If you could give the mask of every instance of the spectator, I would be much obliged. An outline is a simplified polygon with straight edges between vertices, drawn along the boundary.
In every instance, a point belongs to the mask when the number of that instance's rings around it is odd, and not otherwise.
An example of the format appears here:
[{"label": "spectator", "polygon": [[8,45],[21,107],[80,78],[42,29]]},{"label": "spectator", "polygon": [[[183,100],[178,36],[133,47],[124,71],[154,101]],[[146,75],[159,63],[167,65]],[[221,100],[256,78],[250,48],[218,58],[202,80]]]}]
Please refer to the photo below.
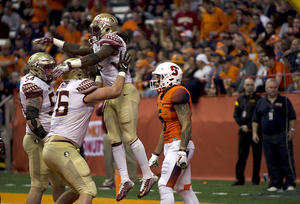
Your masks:
[{"label": "spectator", "polygon": [[70,16],[69,18],[70,14],[69,13],[65,13],[62,18],[62,24],[57,27],[57,32],[60,36],[62,39],[69,30],[68,29],[68,25],[70,20]]},{"label": "spectator", "polygon": [[24,29],[24,33],[23,40],[24,46],[27,50],[31,51],[29,50],[32,50],[32,40],[34,39],[33,30],[32,26],[30,24],[26,24]]},{"label": "spectator", "polygon": [[48,0],[49,5],[50,9],[49,16],[48,14],[49,22],[48,28],[51,25],[59,26],[60,24],[61,19],[62,15],[63,5],[63,1],[59,0]]},{"label": "spectator", "polygon": [[211,80],[207,81],[207,82],[205,86],[205,91],[207,95],[214,96],[221,94],[225,94],[226,93],[223,81],[220,77],[220,74],[222,70],[220,64],[222,61],[225,54],[219,50],[218,50],[210,55],[212,56],[211,61],[213,68],[210,73],[209,75],[209,79]]},{"label": "spectator", "polygon": [[264,15],[262,6],[258,5],[255,5],[253,8],[252,12],[257,15],[259,16],[260,20],[262,23],[265,28],[267,24],[269,21],[270,23],[270,18],[269,18],[265,15]]},{"label": "spectator", "polygon": [[180,36],[183,44],[181,48],[182,49],[188,48],[188,47],[192,48],[193,46],[193,35],[192,31],[188,30],[183,31],[185,32],[180,33]]},{"label": "spectator", "polygon": [[232,22],[236,22],[236,14],[235,5],[233,3],[229,2],[230,3],[226,3],[224,7],[227,19],[228,24],[229,23]]},{"label": "spectator", "polygon": [[285,56],[287,56],[283,58],[286,66],[287,66],[292,73],[298,71],[298,67],[299,65],[297,61],[297,54],[294,52],[297,51],[299,48],[300,43],[299,41],[300,39],[296,38],[292,41],[290,48],[284,53]]},{"label": "spectator", "polygon": [[7,23],[3,22],[2,19],[2,15],[0,15],[0,29],[1,27],[0,32],[0,39],[8,39],[9,37],[10,28]]},{"label": "spectator", "polygon": [[[253,61],[249,59],[249,55],[247,51],[245,50],[239,50],[237,54],[237,55],[239,58],[240,63],[243,65],[240,69],[238,75],[240,77],[253,76],[251,77],[256,76],[257,70],[257,66]],[[238,79],[230,85],[237,89],[236,90],[237,93],[242,93],[244,86],[243,88],[245,78],[238,78]]]},{"label": "spectator", "polygon": [[186,48],[182,51],[183,55],[183,60],[184,58],[185,63],[183,67],[184,71],[187,71],[189,68],[189,62],[188,62],[193,55],[195,58],[195,54],[196,54],[194,49],[190,47],[189,47],[187,48]]},{"label": "spectator", "polygon": [[184,0],[182,4],[182,10],[178,12],[175,16],[173,21],[175,26],[176,31],[180,33],[186,30],[188,30],[192,31],[194,37],[195,36],[196,36],[198,20],[197,17],[197,13],[193,11],[191,11],[190,6],[190,2],[185,0]]},{"label": "spectator", "polygon": [[235,49],[230,52],[230,55],[235,55],[233,56],[237,55],[239,50],[247,50],[246,45],[246,40],[243,36],[242,34],[235,34],[234,37],[233,41],[233,45]]},{"label": "spectator", "polygon": [[171,62],[175,63],[177,65],[183,70],[184,62],[185,64],[183,57],[179,54],[174,54],[171,59]]},{"label": "spectator", "polygon": [[290,92],[299,92],[300,90],[300,86],[299,75],[293,75],[293,83],[288,86],[287,91]]},{"label": "spectator", "polygon": [[291,27],[298,28],[296,29],[300,30],[300,18],[299,17],[295,17],[293,20],[293,26]]},{"label": "spectator", "polygon": [[37,38],[44,37],[44,31],[46,27],[45,27],[43,22],[38,19],[37,17],[33,17],[31,20],[31,26],[33,30],[32,34],[32,38],[34,39]]},{"label": "spectator", "polygon": [[24,42],[23,38],[20,34],[16,36],[15,41],[15,46],[12,47],[10,51],[10,55],[11,54],[18,57],[19,55],[19,49],[24,47]]},{"label": "spectator", "polygon": [[51,10],[47,1],[45,0],[36,0],[32,2],[33,10],[34,8],[33,12],[32,19],[37,19],[34,21],[38,22],[43,23],[41,24],[45,25],[48,14]]},{"label": "spectator", "polygon": [[261,93],[261,92],[265,92],[265,84],[267,77],[267,68],[264,64],[263,58],[265,54],[265,50],[261,50],[258,54],[258,60],[260,64],[260,65],[257,72],[257,76],[255,80],[255,88],[256,92]]},{"label": "spectator", "polygon": [[163,12],[166,10],[169,10],[170,8],[170,3],[168,3],[164,0],[155,0],[153,4],[152,3],[152,8],[151,13],[153,16],[158,17],[163,16]]},{"label": "spectator", "polygon": [[28,68],[27,62],[30,56],[29,57],[28,52],[26,48],[20,48],[19,53],[19,57],[17,62],[18,72],[21,76],[25,76],[28,72],[29,71]]},{"label": "spectator", "polygon": [[206,56],[209,62],[211,62],[211,56],[212,58],[211,54],[215,51],[214,50],[211,46],[207,45],[208,46],[204,46],[204,53]]},{"label": "spectator", "polygon": [[71,14],[70,18],[74,19],[75,21],[79,21],[81,13],[81,12],[85,12],[85,11],[84,7],[80,4],[80,0],[72,0],[72,5],[68,10]]},{"label": "spectator", "polygon": [[16,88],[20,88],[20,74],[18,72],[14,71],[10,73],[8,77],[8,81],[4,84],[5,90],[6,88],[6,92],[8,95],[12,95],[13,94],[13,90]]},{"label": "spectator", "polygon": [[255,27],[255,23],[254,25],[252,18],[252,14],[249,12],[244,12],[242,15],[243,20],[244,24],[240,27],[241,34],[242,33],[248,36],[251,34],[251,30]]},{"label": "spectator", "polygon": [[215,6],[213,1],[208,0],[204,0],[203,2],[203,6],[206,10],[203,14],[203,16],[201,24],[201,30],[200,43],[211,43],[213,48],[216,44],[219,39],[219,33],[223,31],[227,32],[228,30],[228,24],[227,19],[224,13],[220,8],[216,7]]},{"label": "spectator", "polygon": [[[104,13],[105,13],[105,5],[102,0],[94,0],[93,6],[90,10],[89,12],[92,20],[93,19],[99,14]],[[78,22],[80,20],[79,18]]]},{"label": "spectator", "polygon": [[186,65],[187,63],[187,68],[188,66],[187,71],[186,69],[182,76],[184,78],[189,78],[193,77],[194,74],[198,69],[195,58],[195,55],[191,55],[188,59]]},{"label": "spectator", "polygon": [[[254,42],[253,39],[248,36],[244,34],[240,31],[240,27],[238,26],[237,22],[231,22],[229,26],[229,32],[234,39],[234,36],[236,36],[236,34],[241,35],[245,38],[244,46],[246,46],[250,47],[253,43]],[[236,54],[231,54],[234,55]]]},{"label": "spectator", "polygon": [[[279,85],[279,91],[285,91],[288,86],[293,83],[293,80],[291,75],[286,76],[285,74],[291,73],[290,71],[284,63],[279,61],[275,60],[275,54],[272,52],[266,52],[264,58],[263,56],[263,61],[266,66],[268,67],[267,71],[268,71],[268,79],[271,78],[275,78]],[[275,76],[269,76],[270,75],[277,75]],[[285,79],[282,78],[285,77]]]},{"label": "spectator", "polygon": [[282,40],[278,35],[274,34],[270,37],[270,43],[269,43],[272,48],[274,49],[275,56],[275,60],[281,61],[280,60],[283,54],[283,52],[281,48],[281,40]]},{"label": "spectator", "polygon": [[131,19],[127,21],[122,25],[121,29],[123,32],[127,29],[131,30],[133,32],[137,30],[139,24],[143,22],[142,21],[139,13],[137,10],[133,10],[132,13]]},{"label": "spectator", "polygon": [[89,27],[91,23],[91,22],[87,20],[87,16],[86,12],[81,12],[80,19],[78,22],[77,27],[76,27],[79,32],[80,30],[81,34],[84,30],[89,29]]},{"label": "spectator", "polygon": [[265,29],[262,23],[257,14],[253,14],[252,17],[253,22],[255,26],[252,29],[250,33],[250,36],[257,44],[257,40],[259,39],[259,36],[261,40],[261,35],[265,30]]},{"label": "spectator", "polygon": [[[12,6],[12,2],[8,1],[7,1],[3,10],[4,15],[2,16],[1,21],[9,26],[10,30],[11,31],[15,31],[17,34],[20,30],[21,24],[21,19],[19,14],[13,11]],[[2,30],[2,27],[1,28]]]},{"label": "spectator", "polygon": [[212,67],[208,65],[211,63],[208,61],[207,56],[203,54],[198,54],[196,58],[196,63],[198,68],[196,72],[194,73],[193,77],[198,78],[198,80],[204,81],[205,82],[206,78],[207,80],[212,69]]},{"label": "spectator", "polygon": [[259,35],[259,37],[256,41],[256,43],[258,43],[262,42],[266,44],[268,44],[269,38],[274,34],[276,34],[275,31],[273,23],[269,22],[268,22],[265,29],[265,33],[264,31],[260,37]]},{"label": "spectator", "polygon": [[276,12],[276,5],[274,3],[275,0],[266,0],[264,1],[265,5],[265,9],[267,12],[267,17],[271,18],[271,15]]},{"label": "spectator", "polygon": [[282,188],[285,190],[295,190],[295,181],[296,179],[294,162],[293,147],[292,141],[294,137],[296,119],[296,115],[292,104],[289,99],[278,94],[279,83],[274,79],[268,79],[266,83],[266,96],[258,101],[252,118],[253,140],[257,144],[260,140],[258,134],[258,127],[261,127],[263,133],[262,144],[268,169],[268,173],[270,177],[270,182],[267,191],[276,191]]},{"label": "spectator", "polygon": [[71,19],[70,20],[68,24],[68,31],[65,35],[64,37],[64,41],[73,43],[77,43],[76,44],[80,42],[81,38],[81,32],[76,29],[77,22],[75,20]]},{"label": "spectator", "polygon": [[30,19],[31,20],[34,10],[32,6],[32,0],[24,0],[20,2],[20,6],[18,10],[18,12],[24,24],[25,23],[29,23]]},{"label": "spectator", "polygon": [[10,74],[15,71],[14,63],[15,57],[13,55],[9,55],[9,46],[7,45],[2,45],[1,48],[0,63],[0,67],[2,67],[3,73],[2,77],[6,77]]},{"label": "spectator", "polygon": [[231,62],[235,57],[231,55],[226,55],[228,56],[223,56],[223,60],[220,63],[221,68],[222,70],[220,74],[220,76],[223,80],[227,95],[228,94],[230,94],[234,92],[234,89],[228,85],[236,81],[236,77],[238,77],[239,68],[238,68],[232,64],[231,63]]},{"label": "spectator", "polygon": [[262,151],[262,144],[261,140],[262,136],[260,129],[257,133],[260,141],[256,144],[252,139],[252,118],[256,104],[261,97],[255,93],[254,88],[254,80],[251,78],[246,78],[243,85],[244,87],[244,91],[243,95],[238,97],[237,101],[235,103],[235,107],[234,116],[236,123],[240,126],[238,134],[239,135],[238,146],[238,160],[236,166],[236,177],[237,181],[232,184],[232,186],[240,185],[244,185],[245,179],[244,174],[247,160],[249,153],[250,146],[252,146],[253,160],[253,170],[252,181],[253,185],[258,185],[260,181],[259,171],[260,171]]},{"label": "spectator", "polygon": [[146,53],[146,59],[148,62],[150,64],[154,66],[156,66],[157,62],[156,61],[156,56],[154,52],[150,51]]}]

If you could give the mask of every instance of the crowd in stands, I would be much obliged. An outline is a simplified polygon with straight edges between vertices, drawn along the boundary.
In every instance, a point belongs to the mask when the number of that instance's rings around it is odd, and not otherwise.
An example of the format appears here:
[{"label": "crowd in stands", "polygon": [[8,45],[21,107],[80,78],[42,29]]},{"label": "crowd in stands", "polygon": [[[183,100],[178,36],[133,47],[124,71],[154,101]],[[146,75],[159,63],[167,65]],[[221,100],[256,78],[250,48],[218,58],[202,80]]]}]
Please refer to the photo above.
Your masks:
[{"label": "crowd in stands", "polygon": [[[184,85],[191,93],[194,103],[201,95],[214,96],[225,94],[235,95],[243,92],[243,83],[246,76],[255,78],[256,92],[265,92],[264,85],[267,78],[275,78],[280,84],[280,91],[300,91],[298,71],[299,72],[298,54],[300,34],[300,16],[286,0],[143,0],[132,0],[130,1],[121,1],[129,10],[122,11],[124,15],[116,15],[119,22],[119,31],[129,36],[128,51],[133,59],[130,64],[130,68],[135,84],[143,97],[157,96],[156,92],[149,89],[149,81],[152,77],[151,73],[159,63],[171,61],[179,65],[183,71]],[[114,10],[117,5],[116,1],[104,0],[89,0],[86,9],[79,0],[21,0],[17,1],[9,0],[2,0],[0,7],[0,39],[8,40],[1,47],[0,65],[1,81],[0,92],[2,96],[12,94],[12,90],[19,87],[17,79],[29,72],[26,63],[32,53],[41,51],[46,52],[53,56],[58,64],[73,56],[52,45],[31,44],[33,39],[46,36],[60,39],[71,42],[89,46],[89,26],[93,18],[100,13],[109,13],[115,15]],[[96,67],[90,67],[89,70],[92,76],[96,71]],[[62,80],[53,81],[54,86],[58,87]]]}]

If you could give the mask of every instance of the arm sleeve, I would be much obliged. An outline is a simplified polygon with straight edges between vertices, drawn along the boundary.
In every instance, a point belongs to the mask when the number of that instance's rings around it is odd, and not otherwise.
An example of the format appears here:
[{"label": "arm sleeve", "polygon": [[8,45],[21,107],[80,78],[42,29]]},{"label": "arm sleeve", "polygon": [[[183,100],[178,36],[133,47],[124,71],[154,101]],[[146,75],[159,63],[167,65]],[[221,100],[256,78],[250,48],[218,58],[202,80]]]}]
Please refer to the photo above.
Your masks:
[{"label": "arm sleeve", "polygon": [[288,107],[289,113],[288,111],[288,116],[289,120],[288,118],[289,122],[290,120],[294,120],[298,117],[296,117],[296,113],[295,112],[292,104],[290,100],[287,98]]},{"label": "arm sleeve", "polygon": [[235,100],[235,105],[234,116],[235,120],[240,127],[241,125],[242,127],[243,123],[239,116],[240,115],[239,112],[239,104],[240,106],[239,99],[241,98],[238,98],[236,102]]},{"label": "arm sleeve", "polygon": [[39,96],[43,97],[43,92],[42,88],[41,88],[37,85],[33,83],[27,83],[22,86],[22,91],[23,91],[25,96],[27,97],[25,98],[30,98],[39,97]]},{"label": "arm sleeve", "polygon": [[171,103],[175,104],[178,103],[189,103],[190,96],[188,92],[184,89],[183,88],[179,88],[175,90],[172,95],[170,99],[171,99]]},{"label": "arm sleeve", "polygon": [[256,122],[256,123],[260,124],[260,118],[261,120],[259,113],[258,114],[258,109],[260,105],[260,102],[257,102],[257,103],[254,110],[252,118],[252,122]]}]

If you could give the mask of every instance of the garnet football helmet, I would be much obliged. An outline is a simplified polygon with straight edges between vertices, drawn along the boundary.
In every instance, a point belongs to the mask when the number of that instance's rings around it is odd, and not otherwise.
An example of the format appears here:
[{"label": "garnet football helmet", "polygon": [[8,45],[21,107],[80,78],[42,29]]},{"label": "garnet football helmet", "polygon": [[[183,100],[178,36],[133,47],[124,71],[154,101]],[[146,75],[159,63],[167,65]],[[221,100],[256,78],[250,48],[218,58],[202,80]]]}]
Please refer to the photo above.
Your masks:
[{"label": "garnet football helmet", "polygon": [[54,59],[48,54],[43,52],[37,52],[30,57],[27,62],[29,68],[29,72],[41,79],[48,82],[51,81],[52,81],[52,71],[56,64]]},{"label": "garnet football helmet", "polygon": [[112,15],[107,13],[103,13],[98,15],[93,19],[93,21],[90,26],[90,31],[91,35],[90,37],[90,41],[89,41],[91,44],[96,42],[100,40],[104,35],[111,33],[117,32],[118,20]]},{"label": "garnet football helmet", "polygon": [[157,66],[157,67],[152,73],[152,79],[150,82],[150,86],[151,90],[157,90],[157,92],[160,92],[166,89],[167,88],[177,85],[180,85],[182,80],[182,75],[183,73],[180,67],[177,65],[171,62],[164,62]]},{"label": "garnet football helmet", "polygon": [[[63,80],[68,80],[73,79],[80,80],[86,78],[87,78],[87,76],[86,69],[78,68],[72,68],[65,72],[64,73],[62,76]],[[63,62],[65,63],[78,59],[76,58],[70,58],[66,60]]]}]

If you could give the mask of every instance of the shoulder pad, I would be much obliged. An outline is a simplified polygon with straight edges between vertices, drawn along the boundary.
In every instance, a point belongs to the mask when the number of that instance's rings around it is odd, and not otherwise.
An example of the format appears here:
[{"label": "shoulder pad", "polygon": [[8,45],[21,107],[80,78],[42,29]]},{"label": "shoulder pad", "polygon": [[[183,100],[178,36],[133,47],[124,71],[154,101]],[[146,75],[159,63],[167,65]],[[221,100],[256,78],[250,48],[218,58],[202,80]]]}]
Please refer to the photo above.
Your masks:
[{"label": "shoulder pad", "polygon": [[178,87],[178,89],[176,86],[176,88],[173,92],[170,98],[171,102],[174,103],[189,103],[190,97],[189,93],[186,89],[182,87]]},{"label": "shoulder pad", "polygon": [[92,80],[88,79],[83,81],[82,81],[77,88],[77,89],[79,92],[80,93],[84,94],[86,95],[91,93],[97,89],[98,88],[96,83]]},{"label": "shoulder pad", "polygon": [[37,85],[33,83],[27,83],[22,86],[22,90],[24,93],[26,97],[27,98],[31,98],[40,96],[44,96],[41,94],[43,93],[43,89],[41,88]]},{"label": "shoulder pad", "polygon": [[100,41],[100,46],[103,45],[109,45],[114,47],[115,48],[119,48],[123,46],[123,44],[120,38],[115,34],[107,34],[103,36]]}]

